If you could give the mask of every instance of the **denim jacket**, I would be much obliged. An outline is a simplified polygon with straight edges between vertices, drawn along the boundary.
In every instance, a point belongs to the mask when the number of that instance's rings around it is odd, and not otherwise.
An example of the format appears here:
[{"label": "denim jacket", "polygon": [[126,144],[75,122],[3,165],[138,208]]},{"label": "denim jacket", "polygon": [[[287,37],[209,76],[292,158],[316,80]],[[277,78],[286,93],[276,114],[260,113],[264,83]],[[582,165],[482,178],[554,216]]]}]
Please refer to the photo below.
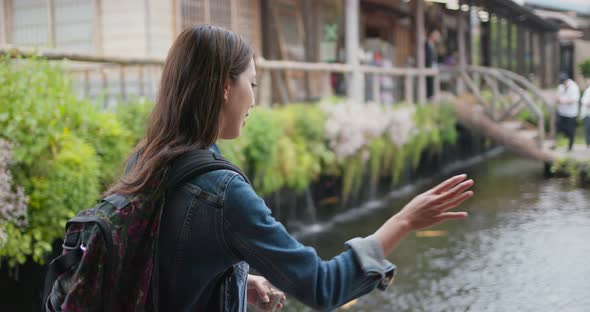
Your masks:
[{"label": "denim jacket", "polygon": [[[370,236],[366,238],[355,238],[346,242],[347,250],[327,261],[320,258],[314,248],[303,245],[290,235],[281,223],[274,219],[265,203],[238,173],[227,170],[217,170],[194,178],[171,193],[162,216],[159,246],[159,305],[161,311],[246,311],[246,285],[250,266],[287,294],[316,309],[327,310],[335,308],[376,288],[385,289],[393,279],[396,266],[385,260],[378,241]],[[214,146],[212,150],[219,153]]]}]

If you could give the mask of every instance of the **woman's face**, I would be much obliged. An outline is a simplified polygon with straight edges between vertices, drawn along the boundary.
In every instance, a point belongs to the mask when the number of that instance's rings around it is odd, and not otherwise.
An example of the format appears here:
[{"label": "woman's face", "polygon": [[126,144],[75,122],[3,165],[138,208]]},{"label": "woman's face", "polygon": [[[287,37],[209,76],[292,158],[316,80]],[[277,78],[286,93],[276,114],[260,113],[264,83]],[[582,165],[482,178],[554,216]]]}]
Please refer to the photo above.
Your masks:
[{"label": "woman's face", "polygon": [[248,115],[249,110],[254,106],[254,91],[253,89],[256,85],[256,73],[253,58],[244,72],[240,74],[236,80],[229,82],[225,89],[224,100],[220,114],[220,132],[218,138],[223,139],[233,139],[239,136],[242,128],[245,124],[245,120]]}]

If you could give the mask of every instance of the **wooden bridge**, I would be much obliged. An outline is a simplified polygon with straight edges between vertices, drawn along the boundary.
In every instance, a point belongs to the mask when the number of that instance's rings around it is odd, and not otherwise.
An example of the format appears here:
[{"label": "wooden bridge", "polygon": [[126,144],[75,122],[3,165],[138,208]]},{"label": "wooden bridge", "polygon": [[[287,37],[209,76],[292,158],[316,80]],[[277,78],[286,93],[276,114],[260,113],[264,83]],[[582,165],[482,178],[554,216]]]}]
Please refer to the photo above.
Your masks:
[{"label": "wooden bridge", "polygon": [[[510,150],[525,157],[532,159],[550,163],[558,159],[565,159],[583,162],[590,161],[590,150],[584,145],[575,145],[572,151],[567,151],[567,147],[556,147],[556,128],[555,124],[556,110],[553,90],[541,90],[525,78],[513,72],[503,69],[473,66],[467,66],[462,69],[455,70],[450,74],[464,84],[469,92],[464,92],[460,94],[443,94],[439,97],[454,103],[460,123],[479,132]],[[524,111],[528,111],[531,118],[536,124],[521,120],[517,115]],[[492,93],[487,96],[482,90],[488,90]]]}]

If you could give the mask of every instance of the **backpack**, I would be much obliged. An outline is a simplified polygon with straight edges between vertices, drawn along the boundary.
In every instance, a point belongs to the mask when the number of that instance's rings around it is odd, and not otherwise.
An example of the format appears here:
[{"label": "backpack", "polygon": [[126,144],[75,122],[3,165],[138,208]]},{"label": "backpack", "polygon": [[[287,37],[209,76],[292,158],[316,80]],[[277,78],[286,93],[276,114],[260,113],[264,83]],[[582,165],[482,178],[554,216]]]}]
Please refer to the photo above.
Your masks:
[{"label": "backpack", "polygon": [[236,167],[219,155],[207,150],[195,150],[182,155],[165,172],[161,183],[156,182],[150,185],[148,191],[126,196],[114,193],[101,200],[95,207],[82,211],[67,222],[62,254],[50,262],[46,277],[43,301],[43,311],[158,311],[158,240],[160,221],[165,204],[167,191],[191,178],[214,170],[227,169],[237,172],[249,183],[245,175]]}]

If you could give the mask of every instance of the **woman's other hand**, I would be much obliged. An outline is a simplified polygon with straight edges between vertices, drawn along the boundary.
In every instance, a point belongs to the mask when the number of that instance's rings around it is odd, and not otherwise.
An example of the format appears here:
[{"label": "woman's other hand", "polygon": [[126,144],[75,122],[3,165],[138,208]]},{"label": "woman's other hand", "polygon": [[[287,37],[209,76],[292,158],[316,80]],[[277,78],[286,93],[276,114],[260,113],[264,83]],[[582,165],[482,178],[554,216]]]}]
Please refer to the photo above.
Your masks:
[{"label": "woman's other hand", "polygon": [[273,311],[271,308],[272,298],[269,296],[271,292],[276,293],[280,293],[281,295],[280,301],[276,307],[277,311],[283,308],[282,302],[286,301],[286,296],[272,285],[267,279],[262,276],[252,275],[249,274],[247,281],[247,303],[253,306],[255,310],[260,312]]}]

